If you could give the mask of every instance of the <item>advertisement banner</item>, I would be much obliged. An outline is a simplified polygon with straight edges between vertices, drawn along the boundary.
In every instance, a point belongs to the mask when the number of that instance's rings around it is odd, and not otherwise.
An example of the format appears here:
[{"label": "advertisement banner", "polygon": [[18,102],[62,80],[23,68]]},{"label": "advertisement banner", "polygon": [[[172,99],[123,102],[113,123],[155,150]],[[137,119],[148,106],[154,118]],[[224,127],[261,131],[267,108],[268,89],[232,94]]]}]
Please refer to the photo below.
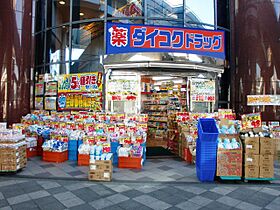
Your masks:
[{"label": "advertisement banner", "polygon": [[65,92],[87,92],[98,91],[102,91],[102,73],[100,72],[90,72],[92,73],[74,74],[69,74],[61,75],[58,79],[58,93]]},{"label": "advertisement banner", "polygon": [[55,81],[49,81],[51,82],[47,82],[46,85],[45,91],[45,95],[52,96],[56,96],[57,94],[57,82]]},{"label": "advertisement banner", "polygon": [[110,79],[112,80],[107,81],[107,95],[109,100],[116,101],[136,101],[139,91],[139,87],[138,82],[137,80],[121,79]]},{"label": "advertisement banner", "polygon": [[241,122],[242,130],[244,130],[254,128],[258,128],[262,126],[261,115],[260,113],[252,113],[250,114],[245,114],[241,116]]},{"label": "advertisement banner", "polygon": [[44,82],[39,82],[41,83],[36,83],[35,86],[35,96],[39,96],[44,95]]},{"label": "advertisement banner", "polygon": [[45,111],[46,110],[56,110],[56,104],[57,104],[56,102],[57,98],[55,97],[45,97],[44,102]]},{"label": "advertisement banner", "polygon": [[111,23],[107,23],[106,54],[114,54],[134,52],[168,52],[189,53],[225,59],[225,48],[224,31],[218,30],[194,29],[175,27],[145,25]]},{"label": "advertisement banner", "polygon": [[274,106],[280,105],[280,95],[247,95],[247,105],[250,106],[268,105],[276,105]]},{"label": "advertisement banner", "polygon": [[215,100],[215,81],[211,80],[191,80],[191,98],[193,102],[214,102]]},{"label": "advertisement banner", "polygon": [[102,111],[102,73],[98,72],[93,72],[91,73],[76,74],[72,74],[62,75],[58,80],[58,110],[85,110]]}]

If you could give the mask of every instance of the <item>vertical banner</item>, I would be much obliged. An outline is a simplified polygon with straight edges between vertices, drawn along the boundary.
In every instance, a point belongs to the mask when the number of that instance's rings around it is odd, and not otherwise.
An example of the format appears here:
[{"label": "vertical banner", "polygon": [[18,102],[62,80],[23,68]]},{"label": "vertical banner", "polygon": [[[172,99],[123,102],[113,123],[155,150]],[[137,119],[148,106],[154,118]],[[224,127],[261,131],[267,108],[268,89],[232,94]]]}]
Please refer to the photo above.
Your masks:
[{"label": "vertical banner", "polygon": [[98,72],[91,72],[93,73],[73,74],[61,75],[58,79],[58,110],[85,110],[102,111],[102,73]]}]

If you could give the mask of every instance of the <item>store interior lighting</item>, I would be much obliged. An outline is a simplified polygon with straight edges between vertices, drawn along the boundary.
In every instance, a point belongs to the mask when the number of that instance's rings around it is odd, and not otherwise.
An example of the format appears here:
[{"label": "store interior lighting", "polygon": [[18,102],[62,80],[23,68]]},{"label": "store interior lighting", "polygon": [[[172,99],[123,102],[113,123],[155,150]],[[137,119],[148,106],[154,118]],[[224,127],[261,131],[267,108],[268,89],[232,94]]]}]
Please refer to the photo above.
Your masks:
[{"label": "store interior lighting", "polygon": [[59,4],[64,5],[65,5],[65,1],[59,1]]},{"label": "store interior lighting", "polygon": [[164,77],[159,76],[156,76],[152,77],[152,80],[156,81],[163,80],[171,80],[174,78],[172,77],[167,77],[169,76],[166,77],[162,76]]},{"label": "store interior lighting", "polygon": [[84,16],[84,13],[82,12],[80,12],[80,16]]}]

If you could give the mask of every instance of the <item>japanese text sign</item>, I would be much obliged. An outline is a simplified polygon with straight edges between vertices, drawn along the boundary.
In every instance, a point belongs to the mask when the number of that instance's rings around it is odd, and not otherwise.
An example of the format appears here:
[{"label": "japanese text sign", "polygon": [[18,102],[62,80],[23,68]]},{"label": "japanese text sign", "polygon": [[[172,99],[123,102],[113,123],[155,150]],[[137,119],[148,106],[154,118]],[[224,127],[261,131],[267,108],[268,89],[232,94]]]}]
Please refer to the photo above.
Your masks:
[{"label": "japanese text sign", "polygon": [[270,105],[276,105],[274,106],[280,105],[280,95],[247,95],[247,105],[249,106]]},{"label": "japanese text sign", "polygon": [[106,54],[113,54],[133,52],[181,52],[197,54],[224,59],[225,55],[224,32],[219,30],[194,29],[171,27],[127,24],[111,23],[107,23],[107,41]]},{"label": "japanese text sign", "polygon": [[87,92],[98,91],[102,91],[102,73],[98,72],[93,72],[93,73],[73,74],[69,74],[61,75],[58,80],[58,93],[63,92]]},{"label": "japanese text sign", "polygon": [[261,118],[261,114],[259,113],[252,113],[250,114],[245,114],[241,116],[242,130],[244,130],[252,128],[258,128],[262,126]]}]

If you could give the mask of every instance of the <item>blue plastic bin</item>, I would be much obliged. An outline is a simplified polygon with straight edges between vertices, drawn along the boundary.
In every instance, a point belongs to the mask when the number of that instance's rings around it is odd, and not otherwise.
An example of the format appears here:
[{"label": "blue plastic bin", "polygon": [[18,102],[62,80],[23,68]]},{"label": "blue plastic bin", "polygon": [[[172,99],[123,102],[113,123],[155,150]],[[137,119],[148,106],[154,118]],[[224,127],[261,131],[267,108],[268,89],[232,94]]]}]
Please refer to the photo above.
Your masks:
[{"label": "blue plastic bin", "polygon": [[77,150],[78,148],[78,141],[76,140],[69,140],[68,143],[68,149],[71,150]]},{"label": "blue plastic bin", "polygon": [[68,150],[68,159],[73,161],[77,161],[78,159],[78,154],[77,150],[73,151],[75,150]]},{"label": "blue plastic bin", "polygon": [[198,138],[202,140],[203,141],[214,142],[212,141],[216,142],[218,137],[219,133],[215,120],[211,118],[202,118],[198,120]]},{"label": "blue plastic bin", "polygon": [[198,124],[198,135],[196,151],[196,171],[198,179],[203,182],[206,181],[214,181],[216,170],[217,147],[217,141],[219,133],[216,124],[215,120],[211,118],[205,118],[203,119],[199,119]]}]

